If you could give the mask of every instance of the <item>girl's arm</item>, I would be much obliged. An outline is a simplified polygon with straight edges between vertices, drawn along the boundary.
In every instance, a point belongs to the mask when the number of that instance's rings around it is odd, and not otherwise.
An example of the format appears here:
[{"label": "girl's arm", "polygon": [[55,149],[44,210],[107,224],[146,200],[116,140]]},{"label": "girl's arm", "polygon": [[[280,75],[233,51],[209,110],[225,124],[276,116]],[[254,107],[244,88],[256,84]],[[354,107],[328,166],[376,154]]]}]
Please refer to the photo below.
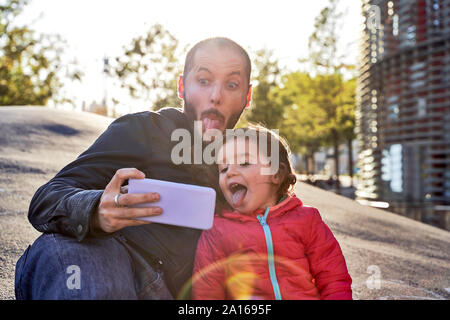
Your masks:
[{"label": "girl's arm", "polygon": [[215,234],[214,229],[203,232],[198,242],[194,265],[194,270],[192,286],[192,297],[196,300],[223,300],[226,298],[225,273],[225,267],[223,263],[225,255],[224,254],[220,247],[220,235]]},{"label": "girl's arm", "polygon": [[331,231],[323,221],[317,209],[314,209],[314,213],[311,217],[311,222],[309,242],[307,248],[307,253],[312,274],[315,280],[315,283],[320,293],[321,299],[332,300],[352,300],[352,294],[351,286],[352,280],[348,272],[344,256],[338,243]]}]

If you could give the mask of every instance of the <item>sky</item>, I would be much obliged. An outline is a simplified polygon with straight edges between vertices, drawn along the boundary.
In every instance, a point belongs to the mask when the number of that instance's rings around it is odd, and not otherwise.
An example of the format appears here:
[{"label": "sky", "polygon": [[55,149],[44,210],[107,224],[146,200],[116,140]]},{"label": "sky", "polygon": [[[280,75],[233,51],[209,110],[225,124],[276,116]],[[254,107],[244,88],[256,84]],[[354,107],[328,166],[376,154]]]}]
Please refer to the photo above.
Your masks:
[{"label": "sky", "polygon": [[[68,84],[64,89],[68,96],[72,97],[79,108],[83,100],[89,104],[92,100],[101,101],[104,93],[105,80],[102,72],[104,56],[114,57],[123,53],[123,46],[128,45],[133,37],[143,34],[155,23],[160,23],[180,41],[181,45],[191,46],[202,39],[214,36],[223,36],[231,38],[248,50],[256,50],[265,47],[273,50],[280,63],[294,71],[298,68],[297,59],[307,55],[308,38],[313,31],[314,19],[329,0],[230,0],[226,1],[202,0],[179,1],[175,0],[32,0],[21,17],[22,21],[31,25],[37,32],[51,34],[58,33],[67,41],[68,47],[67,55],[77,58],[78,66],[84,73],[83,83],[79,84]],[[341,0],[341,9],[347,11],[341,34],[342,45],[349,62],[355,63],[357,55],[357,41],[359,34],[361,0]]]}]

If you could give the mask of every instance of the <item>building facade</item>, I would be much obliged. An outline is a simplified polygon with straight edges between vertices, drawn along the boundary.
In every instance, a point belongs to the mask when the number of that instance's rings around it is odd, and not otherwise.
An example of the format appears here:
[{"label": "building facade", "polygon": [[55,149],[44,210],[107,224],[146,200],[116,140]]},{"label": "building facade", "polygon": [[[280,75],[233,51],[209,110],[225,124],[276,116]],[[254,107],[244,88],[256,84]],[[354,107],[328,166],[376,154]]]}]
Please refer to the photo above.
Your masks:
[{"label": "building facade", "polygon": [[357,92],[356,131],[360,152],[358,157],[359,179],[356,195],[359,199],[389,202],[391,210],[434,225],[447,228],[450,214],[450,0],[362,0],[362,11],[364,20],[360,42],[359,73]]}]

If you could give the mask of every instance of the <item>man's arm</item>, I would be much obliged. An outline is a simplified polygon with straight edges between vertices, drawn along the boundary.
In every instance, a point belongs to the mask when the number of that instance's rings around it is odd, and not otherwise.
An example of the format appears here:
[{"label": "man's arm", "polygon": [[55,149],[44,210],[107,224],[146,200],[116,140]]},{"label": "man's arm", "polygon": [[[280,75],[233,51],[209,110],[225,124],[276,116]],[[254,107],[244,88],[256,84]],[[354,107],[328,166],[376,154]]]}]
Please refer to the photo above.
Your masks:
[{"label": "man's arm", "polygon": [[[133,116],[125,116],[113,122],[91,147],[71,163],[64,168],[52,179],[37,190],[30,204],[28,216],[30,222],[40,232],[55,232],[75,237],[81,241],[89,232],[92,227],[96,226],[100,232],[113,232],[126,226],[146,223],[146,221],[133,220],[134,217],[152,215],[156,213],[155,209],[146,210],[127,208],[117,208],[114,204],[114,196],[119,193],[121,184],[130,178],[143,178],[145,174],[135,169],[118,169],[134,167],[138,168],[143,165],[149,146],[143,148],[146,142],[140,129],[141,123]],[[120,195],[120,205],[130,205],[143,202],[151,202],[153,198],[150,194],[139,195]]]}]

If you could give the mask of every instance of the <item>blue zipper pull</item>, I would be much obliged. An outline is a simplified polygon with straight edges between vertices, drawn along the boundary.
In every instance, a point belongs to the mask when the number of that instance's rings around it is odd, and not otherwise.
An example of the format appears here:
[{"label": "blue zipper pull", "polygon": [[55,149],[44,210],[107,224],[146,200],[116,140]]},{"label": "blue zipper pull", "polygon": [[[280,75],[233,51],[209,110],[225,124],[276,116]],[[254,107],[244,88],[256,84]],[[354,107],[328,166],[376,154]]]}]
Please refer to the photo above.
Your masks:
[{"label": "blue zipper pull", "polygon": [[257,217],[260,223],[263,227],[266,225],[266,222],[263,216],[259,215]]}]

